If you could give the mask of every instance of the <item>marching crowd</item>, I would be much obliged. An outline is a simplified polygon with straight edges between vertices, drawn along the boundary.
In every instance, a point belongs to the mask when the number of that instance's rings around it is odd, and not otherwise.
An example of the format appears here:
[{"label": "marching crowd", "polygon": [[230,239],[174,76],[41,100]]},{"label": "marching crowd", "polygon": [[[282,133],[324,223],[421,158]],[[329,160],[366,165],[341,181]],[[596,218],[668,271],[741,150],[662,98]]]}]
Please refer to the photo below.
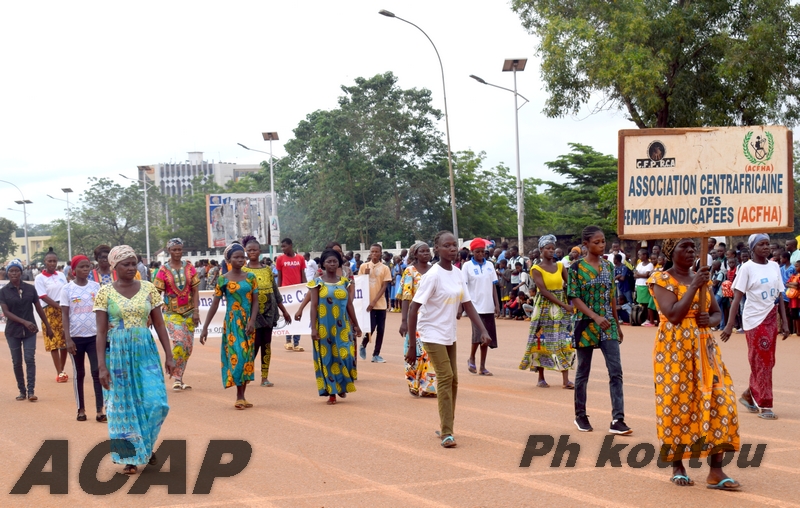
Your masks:
[{"label": "marching crowd", "polygon": [[[461,248],[451,232],[439,232],[431,243],[418,242],[394,256],[374,243],[365,262],[333,240],[316,259],[295,252],[291,239],[284,239],[277,259],[263,259],[258,241],[249,236],[226,247],[222,260],[184,261],[182,240],[175,238],[167,242],[168,262],[148,267],[130,246],[97,246],[91,262],[84,254],[73,257],[63,271],[58,271],[58,258],[51,249],[32,285],[22,283],[31,272],[18,260],[9,261],[0,273],[9,282],[0,288],[0,298],[20,401],[35,401],[37,313],[44,328],[45,349],[51,353],[58,382],[67,382],[66,361],[71,358],[78,420],[87,420],[83,386],[87,357],[95,396],[96,421],[108,423],[113,458],[129,475],[156,459],[152,450],[169,409],[158,346],[165,351],[164,367],[175,391],[191,390],[184,377],[194,344],[195,329],[201,325],[200,344],[207,343],[209,323],[225,298],[225,316],[220,350],[222,387],[236,387],[235,409],[252,408],[246,397],[247,384],[254,381],[259,354],[261,386],[269,387],[272,331],[279,321],[300,320],[307,307],[310,316],[312,353],[318,394],[332,406],[356,390],[358,360],[369,359],[380,364],[387,312],[401,313],[400,335],[404,336],[405,377],[410,394],[438,399],[441,446],[455,448],[454,423],[458,384],[456,323],[465,316],[473,327],[466,367],[474,375],[493,376],[486,363],[489,350],[498,347],[496,319],[529,320],[529,334],[518,368],[538,372],[537,387],[547,388],[546,371],[559,371],[563,389],[574,390],[575,425],[582,433],[594,430],[586,413],[587,387],[595,349],[604,356],[613,410],[608,432],[625,436],[634,432],[625,422],[621,352],[624,324],[656,328],[653,355],[657,428],[662,460],[673,462],[673,484],[693,486],[682,461],[693,456],[711,457],[707,487],[735,491],[741,486],[721,470],[723,452],[739,449],[737,398],[712,332],[720,329],[722,342],[738,331],[746,335],[751,372],[749,384],[738,399],[747,411],[774,421],[772,379],[777,334],[800,333],[800,251],[794,238],[781,247],[761,233],[732,248],[708,238],[708,257],[702,264],[693,238],[667,239],[627,253],[616,240],[607,252],[604,231],[591,225],[582,231],[581,244],[564,253],[553,234],[540,237],[537,248],[522,256],[517,246],[476,238]],[[359,323],[354,308],[355,274],[369,277],[366,307],[371,322]],[[293,317],[285,309],[279,288],[306,283],[309,293]],[[199,290],[214,290],[214,297],[204,324],[199,321]],[[287,336],[284,349],[301,353],[300,336]]]}]

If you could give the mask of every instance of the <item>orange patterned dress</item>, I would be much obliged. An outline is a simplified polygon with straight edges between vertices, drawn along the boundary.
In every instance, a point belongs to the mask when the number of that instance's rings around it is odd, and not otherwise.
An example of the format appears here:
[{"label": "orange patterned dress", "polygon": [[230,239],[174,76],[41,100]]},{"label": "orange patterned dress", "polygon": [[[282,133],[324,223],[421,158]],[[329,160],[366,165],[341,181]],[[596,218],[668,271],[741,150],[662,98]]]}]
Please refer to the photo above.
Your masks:
[{"label": "orange patterned dress", "polygon": [[[721,355],[710,329],[697,327],[696,317],[699,311],[699,291],[694,297],[691,308],[679,325],[673,325],[660,313],[660,320],[654,347],[654,369],[657,427],[661,461],[673,461],[691,458],[693,451],[701,457],[727,450],[739,450],[738,420],[735,395],[731,378],[722,361]],[[674,293],[679,300],[686,294],[688,286],[681,284],[669,272],[655,272],[647,281],[652,295],[655,284]],[[707,287],[706,306],[707,311],[712,298],[710,281]]]}]

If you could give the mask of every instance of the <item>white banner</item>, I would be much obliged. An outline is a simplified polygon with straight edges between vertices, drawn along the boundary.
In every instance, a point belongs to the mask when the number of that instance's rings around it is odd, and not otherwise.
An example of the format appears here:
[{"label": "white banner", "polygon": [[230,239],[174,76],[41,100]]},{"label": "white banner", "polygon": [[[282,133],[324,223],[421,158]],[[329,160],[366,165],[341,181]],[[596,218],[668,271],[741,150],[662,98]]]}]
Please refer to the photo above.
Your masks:
[{"label": "white banner", "polygon": [[[283,303],[292,319],[292,323],[287,325],[282,315],[273,331],[273,337],[291,335],[310,335],[310,306],[306,306],[300,322],[294,322],[294,316],[308,291],[308,287],[304,284],[299,284],[280,288]],[[370,316],[366,309],[369,302],[369,288],[367,275],[356,275],[355,280],[355,296],[353,304],[359,325],[364,330],[369,329]],[[209,325],[208,332],[209,337],[221,337],[226,310],[226,302],[223,298],[213,319]],[[200,291],[200,313],[201,323],[205,323],[213,298],[213,291]],[[202,326],[195,330],[195,338],[199,338]]]}]

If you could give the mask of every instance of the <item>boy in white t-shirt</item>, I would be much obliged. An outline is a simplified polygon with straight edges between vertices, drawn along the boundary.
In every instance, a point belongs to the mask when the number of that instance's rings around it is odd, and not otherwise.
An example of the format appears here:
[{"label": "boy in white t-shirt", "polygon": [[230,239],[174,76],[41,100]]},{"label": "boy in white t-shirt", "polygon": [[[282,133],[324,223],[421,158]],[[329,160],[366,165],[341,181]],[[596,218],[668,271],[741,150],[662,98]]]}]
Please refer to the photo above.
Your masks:
[{"label": "boy in white t-shirt", "polygon": [[654,270],[654,265],[650,262],[647,249],[640,249],[638,253],[639,261],[634,271],[635,285],[635,294],[637,303],[647,308],[648,319],[641,325],[647,327],[651,327],[655,326],[658,319],[654,303],[647,284],[647,280]]},{"label": "boy in white t-shirt", "polygon": [[472,303],[463,272],[452,265],[458,253],[458,243],[451,232],[439,232],[434,239],[434,247],[440,258],[440,262],[434,265],[423,275],[408,312],[408,330],[409,344],[406,362],[413,365],[416,361],[416,341],[421,340],[434,368],[437,380],[437,401],[439,412],[441,430],[436,433],[442,438],[441,445],[447,449],[457,446],[453,434],[454,411],[458,385],[456,347],[456,324],[462,307],[474,325],[480,329],[480,342],[488,346],[491,339]]},{"label": "boy in white t-shirt", "polygon": [[472,329],[472,341],[470,355],[468,359],[468,371],[474,374],[478,372],[475,360],[476,353],[479,347],[481,351],[480,375],[492,376],[491,372],[486,369],[486,359],[489,348],[497,348],[497,335],[495,323],[495,316],[500,310],[499,300],[495,288],[498,282],[497,274],[492,263],[486,259],[486,241],[481,238],[477,238],[470,243],[473,259],[463,264],[462,270],[472,302],[485,328],[492,340],[491,344],[482,344],[480,338],[481,329],[473,324]]},{"label": "boy in white t-shirt", "polygon": [[83,382],[85,375],[84,357],[88,356],[94,390],[97,415],[95,419],[99,422],[107,421],[103,409],[103,396],[99,375],[96,346],[96,318],[93,310],[94,300],[101,284],[87,279],[92,265],[85,255],[75,255],[71,264],[75,278],[61,289],[60,305],[67,349],[73,364],[76,402],[78,409],[77,421],[87,421],[84,400]]}]

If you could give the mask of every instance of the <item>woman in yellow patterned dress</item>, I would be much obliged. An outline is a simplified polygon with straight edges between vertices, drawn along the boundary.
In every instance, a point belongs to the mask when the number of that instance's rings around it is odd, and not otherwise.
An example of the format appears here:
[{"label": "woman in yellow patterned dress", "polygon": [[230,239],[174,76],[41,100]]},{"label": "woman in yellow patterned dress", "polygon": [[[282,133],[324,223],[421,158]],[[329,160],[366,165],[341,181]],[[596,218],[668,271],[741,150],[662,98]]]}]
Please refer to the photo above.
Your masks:
[{"label": "woman in yellow patterned dress", "polygon": [[221,341],[221,366],[222,384],[225,389],[236,385],[237,391],[234,407],[239,410],[253,407],[245,398],[246,384],[254,380],[253,351],[256,318],[258,307],[258,287],[256,275],[242,271],[245,261],[244,247],[238,243],[233,243],[224,251],[224,259],[231,264],[231,270],[217,280],[212,304],[209,310],[200,338],[201,345],[206,343],[208,331],[208,326],[216,312],[222,297],[226,297],[226,312]]},{"label": "woman in yellow patterned dress", "polygon": [[346,277],[336,275],[343,262],[343,258],[336,250],[326,249],[319,258],[323,268],[323,274],[308,283],[311,296],[310,302],[311,334],[317,387],[319,395],[328,397],[327,403],[331,405],[336,404],[336,397],[345,398],[347,393],[357,391],[353,382],[356,378],[355,355],[355,347],[352,337],[360,336],[360,330],[353,305],[354,287]]},{"label": "woman in yellow patterned dress", "polygon": [[[661,461],[673,463],[672,482],[680,486],[690,486],[695,484],[687,475],[682,459],[711,456],[707,487],[722,490],[739,490],[740,484],[726,475],[721,468],[724,451],[739,449],[738,421],[735,396],[731,379],[724,365],[710,328],[720,322],[721,312],[712,294],[708,266],[701,267],[694,275],[691,271],[696,258],[694,240],[687,238],[677,240],[667,239],[662,249],[671,267],[664,271],[653,273],[647,282],[658,307],[660,318],[654,349],[654,368],[657,426]],[[701,310],[699,304],[700,290],[706,291],[706,307]]]},{"label": "woman in yellow patterned dress", "polygon": [[[429,246],[423,242],[417,242],[409,248],[408,259],[408,266],[402,274],[402,288],[400,297],[402,312],[402,319],[399,331],[404,338],[404,357],[407,353],[409,345],[408,330],[408,309],[419,285],[422,276],[428,271],[431,255]],[[436,376],[427,354],[422,347],[421,341],[416,341],[417,347],[417,358],[415,363],[411,364],[405,361],[405,375],[411,396],[436,397]]]}]

